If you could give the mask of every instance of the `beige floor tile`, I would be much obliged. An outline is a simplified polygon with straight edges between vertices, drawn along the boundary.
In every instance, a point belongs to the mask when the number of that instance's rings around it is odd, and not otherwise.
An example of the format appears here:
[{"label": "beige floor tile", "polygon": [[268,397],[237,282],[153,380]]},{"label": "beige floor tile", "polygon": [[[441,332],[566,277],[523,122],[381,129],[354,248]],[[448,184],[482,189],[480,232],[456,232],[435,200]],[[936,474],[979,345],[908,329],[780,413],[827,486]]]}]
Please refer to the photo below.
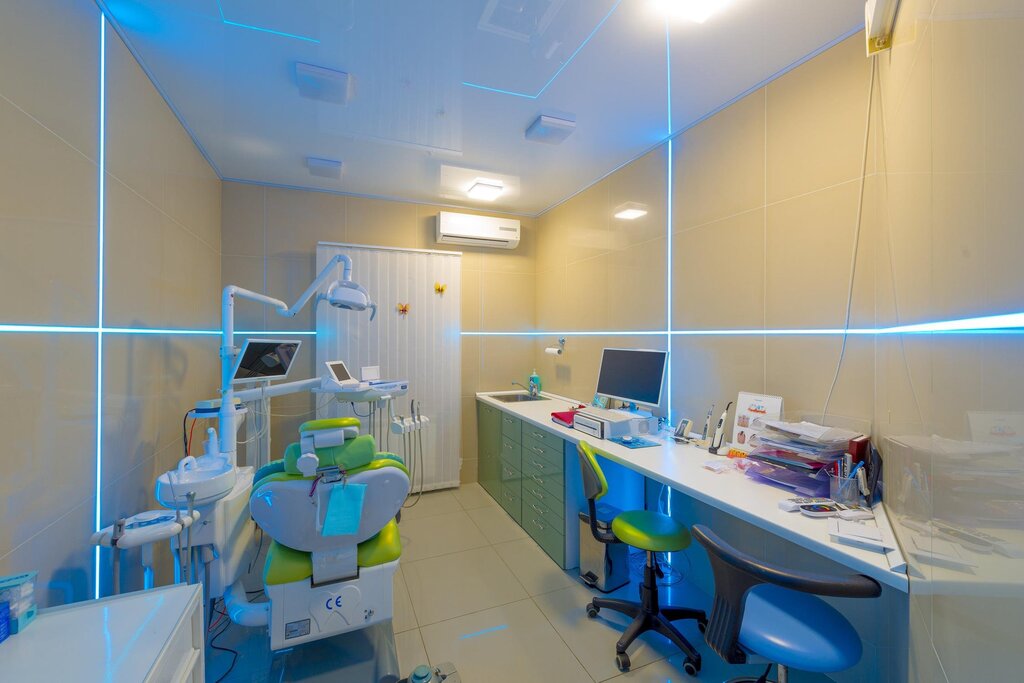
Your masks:
[{"label": "beige floor tile", "polygon": [[524,589],[493,548],[487,547],[404,564],[403,569],[411,600],[417,619],[421,626],[491,608],[528,597]]},{"label": "beige floor tile", "polygon": [[463,509],[450,490],[425,492],[420,498],[413,496],[409,502],[414,504],[402,510],[402,520],[416,520],[459,512]]},{"label": "beige floor tile", "polygon": [[409,676],[416,667],[422,664],[428,665],[427,656],[419,630],[415,629],[395,635],[395,642],[398,658],[400,671],[402,676]]},{"label": "beige floor tile", "polygon": [[[602,611],[596,619],[588,619],[584,607],[593,597],[601,595],[580,584],[574,584],[568,588],[534,597],[534,600],[593,678],[598,681],[610,678],[619,674],[615,660],[615,646],[625,627],[630,621],[629,617],[607,610]],[[629,648],[628,653],[634,667],[641,667],[653,661],[674,655],[679,651],[662,636],[655,634],[645,634]],[[611,594],[620,599],[636,600],[635,586],[630,585]]]},{"label": "beige floor tile", "polygon": [[420,519],[406,519],[399,523],[403,549],[402,562],[411,562],[488,545],[488,541],[473,522],[466,512],[461,511]]},{"label": "beige floor tile", "polygon": [[538,595],[572,586],[574,582],[569,573],[562,571],[555,562],[542,551],[532,539],[527,538],[499,544],[494,546],[496,551],[531,596]]},{"label": "beige floor tile", "polygon": [[479,483],[473,482],[472,483],[464,484],[458,489],[451,492],[459,502],[463,509],[469,510],[486,507],[498,507],[498,503],[481,487]]},{"label": "beige floor tile", "polygon": [[490,543],[495,544],[515,540],[528,538],[528,536],[518,524],[500,507],[486,507],[469,510],[466,513]]},{"label": "beige floor tile", "polygon": [[401,567],[394,575],[393,590],[393,629],[396,634],[416,628],[418,624]]},{"label": "beige floor tile", "polygon": [[527,681],[534,683],[552,683],[591,682],[590,677],[535,604],[530,599],[425,627],[421,633],[431,662],[450,661],[455,663],[462,680],[468,683],[520,683]]}]

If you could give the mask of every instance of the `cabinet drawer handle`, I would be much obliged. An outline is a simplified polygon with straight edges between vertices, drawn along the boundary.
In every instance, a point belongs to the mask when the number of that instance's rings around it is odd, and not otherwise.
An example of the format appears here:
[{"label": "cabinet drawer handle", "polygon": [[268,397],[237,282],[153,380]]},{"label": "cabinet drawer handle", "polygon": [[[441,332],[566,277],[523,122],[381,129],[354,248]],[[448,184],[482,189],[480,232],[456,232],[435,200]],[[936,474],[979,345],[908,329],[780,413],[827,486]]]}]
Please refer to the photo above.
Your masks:
[{"label": "cabinet drawer handle", "polygon": [[510,494],[506,492],[503,492],[504,498],[510,502],[514,501],[514,497]]},{"label": "cabinet drawer handle", "polygon": [[541,470],[542,470],[546,469],[544,465],[540,463],[539,463],[535,460],[531,460],[532,464],[537,468]]},{"label": "cabinet drawer handle", "polygon": [[532,523],[536,526],[543,531],[547,528],[535,519],[531,519]]},{"label": "cabinet drawer handle", "polygon": [[508,469],[504,469],[503,471],[505,476],[510,478],[514,476],[514,472],[512,470]]},{"label": "cabinet drawer handle", "polygon": [[542,509],[531,503],[530,506],[533,510],[539,514],[544,515],[545,511]]},{"label": "cabinet drawer handle", "polygon": [[513,448],[512,444],[506,442],[504,445],[505,448],[510,450],[514,449]]},{"label": "cabinet drawer handle", "polygon": [[539,491],[531,488],[530,492],[536,497],[541,500],[546,500],[545,496]]},{"label": "cabinet drawer handle", "polygon": [[543,439],[543,435],[539,433],[533,431],[532,436],[535,438],[539,439]]},{"label": "cabinet drawer handle", "polygon": [[535,474],[531,474],[531,478],[538,484],[543,486],[543,480]]},{"label": "cabinet drawer handle", "polygon": [[536,453],[543,454],[544,452],[545,451],[541,448],[534,446],[530,448],[536,452]]},{"label": "cabinet drawer handle", "polygon": [[503,418],[504,422],[508,424],[513,424],[513,419],[509,418]]}]

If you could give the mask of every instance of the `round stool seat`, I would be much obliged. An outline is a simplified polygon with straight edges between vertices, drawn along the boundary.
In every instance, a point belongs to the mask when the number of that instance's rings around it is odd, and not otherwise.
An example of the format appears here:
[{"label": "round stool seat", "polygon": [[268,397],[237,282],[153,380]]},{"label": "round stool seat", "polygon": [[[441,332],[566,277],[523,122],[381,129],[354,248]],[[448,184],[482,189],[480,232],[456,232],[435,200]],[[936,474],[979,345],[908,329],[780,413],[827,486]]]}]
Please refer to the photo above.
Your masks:
[{"label": "round stool seat", "polygon": [[859,636],[850,622],[831,606],[816,596],[783,588],[772,584],[762,584],[753,588],[747,595],[744,614],[739,635],[739,643],[747,651],[770,661],[804,671],[826,673],[841,671],[854,665],[861,659],[862,645]]},{"label": "round stool seat", "polygon": [[691,536],[687,529],[668,516],[650,511],[636,510],[624,512],[615,517],[612,522],[612,532],[621,541],[630,546],[647,551],[660,552],[671,552],[685,549],[691,544]]}]

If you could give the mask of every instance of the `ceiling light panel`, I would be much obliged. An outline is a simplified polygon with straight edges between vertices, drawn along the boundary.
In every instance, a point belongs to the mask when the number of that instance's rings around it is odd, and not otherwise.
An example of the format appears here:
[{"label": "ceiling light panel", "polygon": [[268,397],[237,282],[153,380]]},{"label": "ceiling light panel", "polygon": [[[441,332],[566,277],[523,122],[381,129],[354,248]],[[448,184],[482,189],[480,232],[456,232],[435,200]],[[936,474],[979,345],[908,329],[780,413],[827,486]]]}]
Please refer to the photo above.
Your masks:
[{"label": "ceiling light panel", "polygon": [[575,129],[576,125],[575,118],[563,118],[546,115],[540,115],[530,124],[525,133],[526,139],[547,144],[561,144]]},{"label": "ceiling light panel", "polygon": [[646,205],[634,202],[627,202],[616,207],[614,217],[621,220],[635,220],[648,214],[648,210]]},{"label": "ceiling light panel", "polygon": [[732,2],[732,0],[651,0],[651,5],[668,19],[689,21],[702,24],[714,15],[719,12]]},{"label": "ceiling light panel", "polygon": [[502,194],[504,189],[500,182],[488,179],[479,179],[467,190],[467,194],[470,198],[483,201],[494,201]]}]

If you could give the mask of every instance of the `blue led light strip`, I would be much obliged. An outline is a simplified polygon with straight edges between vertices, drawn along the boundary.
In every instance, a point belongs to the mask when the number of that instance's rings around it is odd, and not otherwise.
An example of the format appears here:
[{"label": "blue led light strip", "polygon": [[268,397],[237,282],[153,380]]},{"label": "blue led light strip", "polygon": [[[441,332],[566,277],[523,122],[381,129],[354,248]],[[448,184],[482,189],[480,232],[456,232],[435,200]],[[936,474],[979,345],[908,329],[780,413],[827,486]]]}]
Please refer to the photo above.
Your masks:
[{"label": "blue led light strip", "polygon": [[251,30],[303,41],[315,44],[319,44],[320,40],[304,36],[256,26],[233,21],[226,19],[220,0],[216,0],[222,23],[229,26]]},{"label": "blue led light strip", "polygon": [[556,71],[540,90],[536,94],[532,95],[525,93],[500,89],[470,82],[463,82],[462,85],[473,88],[491,92],[530,99],[538,99],[599,31],[615,11],[621,2],[621,0],[617,0],[609,11],[560,67]]},{"label": "blue led light strip", "polygon": [[[670,34],[669,22],[665,22],[666,71],[667,133],[668,137],[667,148],[666,216],[666,233],[667,237],[666,260],[666,344],[668,353],[666,357],[666,376],[667,380],[666,401],[666,418],[670,427],[674,424],[672,417],[672,339],[671,335],[673,306],[672,302],[673,282],[673,140],[671,136],[673,123],[672,118],[672,92]],[[666,485],[666,515],[672,517],[672,488]],[[671,553],[669,553],[669,562],[671,562]]]},{"label": "blue led light strip", "polygon": [[[105,84],[105,51],[106,17],[101,11],[100,35],[99,88],[98,211],[98,233],[97,316],[96,345],[97,349],[96,372],[96,412],[95,475],[94,530],[99,531],[102,527],[101,489],[102,485],[102,418],[103,360],[104,280],[105,220],[105,99],[106,95]],[[94,598],[100,598],[100,547],[97,543],[94,549]]]}]

